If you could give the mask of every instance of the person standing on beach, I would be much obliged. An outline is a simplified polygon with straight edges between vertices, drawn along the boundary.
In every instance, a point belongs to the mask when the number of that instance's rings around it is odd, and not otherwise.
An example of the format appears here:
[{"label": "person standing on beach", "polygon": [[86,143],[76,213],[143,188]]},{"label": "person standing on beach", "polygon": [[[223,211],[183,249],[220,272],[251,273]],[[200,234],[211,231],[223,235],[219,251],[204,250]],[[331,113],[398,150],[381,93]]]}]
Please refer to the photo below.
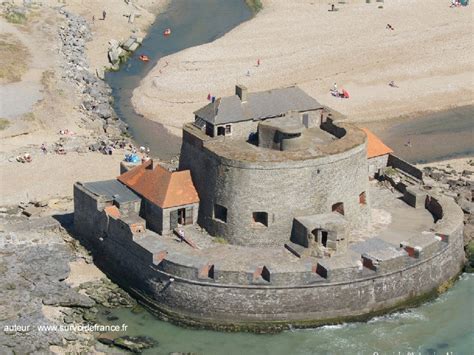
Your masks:
[{"label": "person standing on beach", "polygon": [[102,15],[103,15],[102,20],[105,20],[106,16],[106,12],[107,11],[103,10]]}]

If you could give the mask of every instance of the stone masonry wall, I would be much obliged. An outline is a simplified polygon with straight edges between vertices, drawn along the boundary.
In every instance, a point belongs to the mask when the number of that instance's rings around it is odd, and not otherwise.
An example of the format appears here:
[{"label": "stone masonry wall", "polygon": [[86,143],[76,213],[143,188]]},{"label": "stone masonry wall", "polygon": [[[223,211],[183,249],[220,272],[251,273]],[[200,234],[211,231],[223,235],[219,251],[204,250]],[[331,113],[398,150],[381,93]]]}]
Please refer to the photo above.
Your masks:
[{"label": "stone masonry wall", "polygon": [[[76,185],[75,190],[75,231],[90,245],[95,261],[106,273],[115,278],[124,287],[142,296],[155,309],[183,322],[220,327],[255,321],[254,329],[272,326],[272,322],[284,322],[285,327],[289,324],[300,325],[318,324],[327,320],[356,316],[386,309],[432,291],[445,281],[457,275],[464,261],[463,238],[463,213],[452,200],[438,196],[432,197],[434,203],[442,209],[443,218],[437,221],[434,232],[441,237],[441,247],[435,252],[419,259],[411,259],[400,268],[380,271],[336,281],[317,279],[312,280],[292,276],[292,272],[280,273],[281,280],[275,279],[275,283],[261,284],[249,283],[249,274],[244,273],[228,279],[229,283],[199,279],[194,261],[184,257],[181,262],[174,256],[169,255],[160,260],[153,257],[159,250],[152,252],[141,246],[127,228],[116,228],[122,222],[111,219],[108,225],[108,236],[97,239],[97,227],[90,223],[81,226],[77,224],[89,220],[97,220],[103,214],[99,208],[88,208],[94,204],[94,197]],[[151,231],[153,237],[161,238]],[[168,282],[172,276],[175,282]],[[103,202],[95,201],[96,206]]]},{"label": "stone masonry wall", "polygon": [[[338,202],[344,202],[345,216],[353,227],[361,226],[368,221],[368,212],[369,195],[366,205],[359,205],[359,194],[365,191],[368,196],[367,162],[365,143],[339,154],[299,161],[271,162],[247,162],[224,159],[184,138],[181,153],[180,169],[190,169],[194,183],[199,193],[201,202],[198,223],[206,228],[211,235],[224,237],[233,244],[248,245],[282,245],[289,240],[293,217],[331,212],[332,205]],[[218,204],[227,208],[227,223],[214,219],[214,204]],[[252,218],[252,212],[266,212],[268,216],[268,227],[254,224]]]}]

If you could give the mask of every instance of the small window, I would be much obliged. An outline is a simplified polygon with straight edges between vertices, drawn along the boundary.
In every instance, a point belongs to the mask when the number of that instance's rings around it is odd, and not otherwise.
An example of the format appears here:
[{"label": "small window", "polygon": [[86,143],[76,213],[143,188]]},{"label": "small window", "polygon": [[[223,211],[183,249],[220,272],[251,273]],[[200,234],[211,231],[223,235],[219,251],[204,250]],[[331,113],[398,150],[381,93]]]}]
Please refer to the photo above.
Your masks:
[{"label": "small window", "polygon": [[332,211],[334,212],[341,213],[339,214],[344,215],[344,204],[341,202],[339,202],[332,205]]},{"label": "small window", "polygon": [[221,221],[225,223],[227,222],[227,208],[224,207],[218,204],[215,204],[214,207],[214,218]]},{"label": "small window", "polygon": [[366,194],[365,192],[361,192],[363,193],[359,194],[359,204],[364,205],[366,205]]},{"label": "small window", "polygon": [[231,135],[232,131],[232,126],[229,124],[225,126],[225,135]]},{"label": "small window", "polygon": [[252,216],[253,218],[253,222],[255,225],[268,227],[268,213],[266,212],[253,212]]},{"label": "small window", "polygon": [[224,126],[221,126],[217,127],[217,135],[220,136],[224,136],[225,134],[225,128]]}]

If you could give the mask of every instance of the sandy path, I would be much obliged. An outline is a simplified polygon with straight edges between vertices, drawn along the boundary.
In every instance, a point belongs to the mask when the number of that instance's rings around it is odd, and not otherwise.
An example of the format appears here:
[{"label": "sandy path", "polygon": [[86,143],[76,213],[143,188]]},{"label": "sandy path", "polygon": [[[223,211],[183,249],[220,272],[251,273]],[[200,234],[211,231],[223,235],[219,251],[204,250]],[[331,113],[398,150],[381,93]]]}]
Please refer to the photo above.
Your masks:
[{"label": "sandy path", "polygon": [[[473,70],[472,7],[449,9],[449,2],[436,0],[420,1],[386,1],[383,9],[377,9],[381,3],[340,5],[340,11],[329,13],[327,3],[312,1],[265,0],[265,9],[252,20],[241,25],[213,43],[191,48],[162,59],[134,92],[132,101],[137,111],[148,118],[165,124],[174,133],[179,134],[182,124],[193,119],[192,112],[207,103],[207,93],[217,96],[232,95],[236,82],[243,83],[252,91],[297,84],[318,100],[348,116],[353,121],[376,120],[448,108],[473,102],[472,76]],[[329,89],[335,81],[352,94],[349,100],[336,99],[329,94]],[[392,88],[387,85],[392,79],[400,88]],[[388,22],[394,27],[394,32],[385,28]],[[257,58],[261,60],[261,66],[256,66]]]},{"label": "sandy path", "polygon": [[[29,55],[27,72],[22,75],[21,81],[5,84],[0,86],[0,117],[5,118],[15,118],[32,110],[34,104],[42,98],[41,90],[42,88],[41,79],[44,71],[50,69],[53,65],[49,59],[54,52],[46,38],[42,42],[40,38],[35,36],[35,45],[31,40],[31,36],[9,23],[4,19],[0,17],[0,26],[2,33],[18,40],[28,49]],[[42,50],[36,50],[39,46]]]}]

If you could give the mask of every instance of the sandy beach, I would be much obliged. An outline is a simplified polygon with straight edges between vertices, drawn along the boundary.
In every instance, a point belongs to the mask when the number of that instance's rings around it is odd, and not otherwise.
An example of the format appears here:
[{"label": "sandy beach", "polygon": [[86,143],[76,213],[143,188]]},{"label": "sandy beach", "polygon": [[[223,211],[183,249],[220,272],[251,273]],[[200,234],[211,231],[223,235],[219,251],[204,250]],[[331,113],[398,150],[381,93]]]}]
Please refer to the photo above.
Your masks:
[{"label": "sandy beach", "polygon": [[[208,93],[217,97],[233,94],[235,83],[245,84],[251,92],[297,84],[322,103],[339,111],[355,122],[382,120],[403,116],[414,116],[424,113],[473,103],[472,75],[473,71],[472,7],[450,8],[450,2],[434,0],[415,2],[406,0],[366,3],[359,0],[337,5],[338,11],[330,13],[327,3],[314,1],[264,0],[264,8],[254,19],[242,24],[221,38],[211,43],[191,48],[161,59],[135,91],[132,100],[136,110],[147,118],[164,124],[172,133],[179,135],[182,124],[193,119],[193,111],[206,104]],[[331,97],[329,90],[335,82],[352,96],[347,100]],[[393,80],[398,88],[387,85]],[[395,29],[386,29],[388,23]]]}]

